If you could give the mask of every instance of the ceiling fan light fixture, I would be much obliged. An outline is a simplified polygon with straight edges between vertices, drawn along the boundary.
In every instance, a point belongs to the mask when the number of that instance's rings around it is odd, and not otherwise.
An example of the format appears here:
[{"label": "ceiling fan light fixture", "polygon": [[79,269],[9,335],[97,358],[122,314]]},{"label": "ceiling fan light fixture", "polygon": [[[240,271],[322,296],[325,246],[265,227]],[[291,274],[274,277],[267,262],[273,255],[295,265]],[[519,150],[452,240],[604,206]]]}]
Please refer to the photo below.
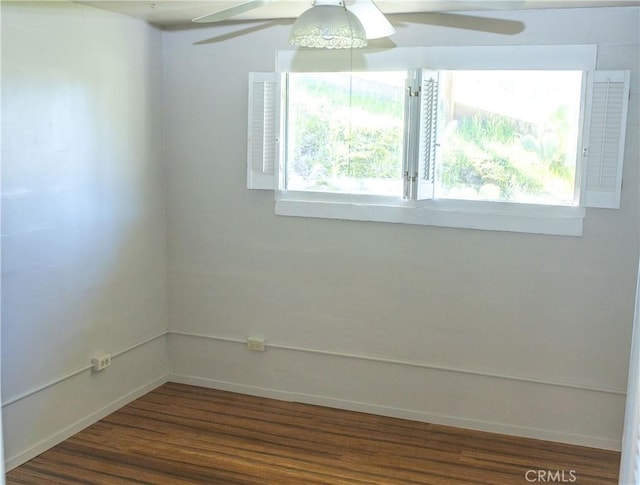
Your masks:
[{"label": "ceiling fan light fixture", "polygon": [[355,15],[347,10],[342,1],[332,0],[315,0],[313,6],[298,17],[293,26],[289,38],[289,44],[301,47],[333,49],[358,48],[367,46],[367,39],[365,30],[362,24]]}]

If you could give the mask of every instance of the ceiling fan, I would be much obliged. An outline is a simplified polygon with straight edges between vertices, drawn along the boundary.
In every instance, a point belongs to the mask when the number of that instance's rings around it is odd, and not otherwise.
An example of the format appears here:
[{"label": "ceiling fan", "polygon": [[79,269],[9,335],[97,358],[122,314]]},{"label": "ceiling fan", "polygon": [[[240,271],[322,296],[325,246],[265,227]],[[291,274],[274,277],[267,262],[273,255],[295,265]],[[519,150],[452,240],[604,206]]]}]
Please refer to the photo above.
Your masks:
[{"label": "ceiling fan", "polygon": [[[292,44],[304,47],[365,47],[368,40],[389,37],[396,30],[373,0],[314,0],[312,6],[296,18],[290,38]],[[512,34],[522,31],[524,24],[515,21],[432,11],[433,21],[416,20],[419,22],[464,29],[507,34]],[[279,0],[246,0],[238,4],[191,19],[197,23],[210,23],[230,20],[239,15],[269,4],[279,3]],[[497,10],[516,8],[525,2],[520,0],[496,1],[483,2],[464,0],[449,0],[446,4],[452,7],[448,10],[486,9]],[[342,40],[334,38],[341,28],[346,28],[349,32]],[[394,13],[415,13],[423,10],[409,9],[394,9]],[[334,25],[339,17],[344,25],[340,27]],[[311,26],[322,22],[322,27]],[[333,30],[327,31],[327,24]],[[346,45],[339,44],[343,39]],[[307,43],[312,36],[311,44]]]}]

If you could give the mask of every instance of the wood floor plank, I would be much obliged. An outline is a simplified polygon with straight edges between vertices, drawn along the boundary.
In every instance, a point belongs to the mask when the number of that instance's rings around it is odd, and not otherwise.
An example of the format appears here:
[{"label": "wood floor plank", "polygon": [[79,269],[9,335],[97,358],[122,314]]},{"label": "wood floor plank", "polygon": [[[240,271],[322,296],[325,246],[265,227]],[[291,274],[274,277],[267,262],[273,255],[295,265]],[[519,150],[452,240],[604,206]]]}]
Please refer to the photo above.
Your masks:
[{"label": "wood floor plank", "polygon": [[620,453],[482,432],[258,397],[168,382],[7,474],[7,485],[83,484],[108,485],[131,484],[183,485],[204,484],[296,484],[481,485],[528,484],[525,475],[529,470],[547,470],[553,473],[564,471],[567,478],[576,478],[572,483],[588,485],[617,484]]}]

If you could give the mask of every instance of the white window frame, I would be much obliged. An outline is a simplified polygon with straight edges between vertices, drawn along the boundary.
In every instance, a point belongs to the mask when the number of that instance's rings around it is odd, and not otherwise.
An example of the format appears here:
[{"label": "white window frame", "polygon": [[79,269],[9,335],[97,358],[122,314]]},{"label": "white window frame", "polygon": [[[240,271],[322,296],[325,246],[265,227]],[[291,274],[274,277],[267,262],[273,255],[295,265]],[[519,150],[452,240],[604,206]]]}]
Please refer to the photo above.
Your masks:
[{"label": "white window frame", "polygon": [[[347,51],[300,50],[278,52],[276,80],[288,72],[373,71],[423,69],[442,70],[471,69],[498,70],[582,70],[588,91],[582,98],[590,100],[582,111],[580,147],[584,147],[582,160],[577,160],[576,177],[578,204],[571,207],[515,203],[442,199],[428,200],[405,200],[393,197],[292,191],[284,189],[284,143],[278,143],[273,181],[275,190],[275,211],[276,215],[414,224],[475,229],[577,236],[582,234],[584,217],[588,206],[614,208],[619,207],[626,114],[626,102],[621,113],[616,112],[615,135],[618,141],[615,153],[604,153],[610,158],[614,158],[613,169],[617,178],[613,184],[595,188],[596,193],[587,194],[585,188],[589,163],[602,163],[592,153],[587,126],[591,112],[590,96],[593,92],[593,82],[599,76],[622,84],[627,93],[629,88],[629,71],[612,71],[602,74],[595,70],[597,47],[593,45],[556,45],[552,46],[489,46],[402,48],[378,51],[369,50]],[[277,132],[277,142],[281,140],[285,133]],[[279,107],[282,102],[281,97],[277,102]],[[606,191],[603,196],[598,190]]]}]

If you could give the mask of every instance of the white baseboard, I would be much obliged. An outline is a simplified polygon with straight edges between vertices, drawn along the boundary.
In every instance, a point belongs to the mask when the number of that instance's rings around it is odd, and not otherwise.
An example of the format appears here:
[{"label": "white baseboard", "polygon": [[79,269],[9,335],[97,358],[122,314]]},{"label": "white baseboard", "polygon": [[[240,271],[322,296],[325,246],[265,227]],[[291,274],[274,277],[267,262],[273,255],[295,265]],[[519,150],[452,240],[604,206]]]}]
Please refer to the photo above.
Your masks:
[{"label": "white baseboard", "polygon": [[590,436],[558,432],[550,430],[519,426],[461,418],[446,415],[426,413],[420,411],[339,399],[317,395],[299,393],[253,386],[212,379],[176,374],[169,374],[167,382],[172,382],[228,391],[286,401],[292,401],[304,403],[398,418],[475,430],[577,445],[616,451],[620,451],[621,443],[616,440]]},{"label": "white baseboard", "polygon": [[168,381],[168,376],[164,375],[139,387],[122,397],[101,408],[80,420],[68,426],[24,451],[6,459],[5,464],[6,472],[24,463],[49,449],[110,414]]}]

